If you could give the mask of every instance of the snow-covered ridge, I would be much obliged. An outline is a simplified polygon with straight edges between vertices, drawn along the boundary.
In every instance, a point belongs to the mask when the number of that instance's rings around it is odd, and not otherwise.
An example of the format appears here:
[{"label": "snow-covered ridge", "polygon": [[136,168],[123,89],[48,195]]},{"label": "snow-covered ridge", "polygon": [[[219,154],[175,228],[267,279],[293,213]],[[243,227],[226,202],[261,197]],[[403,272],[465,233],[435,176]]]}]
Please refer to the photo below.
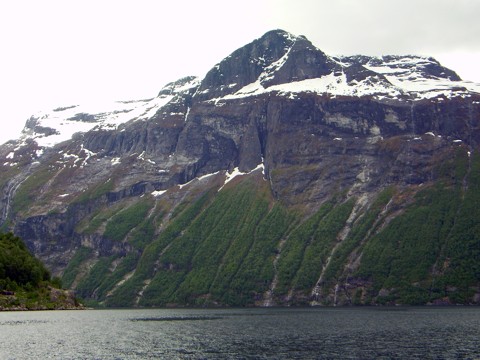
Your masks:
[{"label": "snow-covered ridge", "polygon": [[176,81],[166,84],[162,89],[158,95],[170,95],[184,93],[196,88],[200,85],[201,81],[200,77],[191,76],[187,76]]},{"label": "snow-covered ridge", "polygon": [[[368,57],[367,56],[330,58],[341,67],[341,71],[333,71],[329,74],[318,78],[308,79],[270,86],[265,86],[265,80],[273,78],[286,61],[289,55],[289,51],[278,61],[268,66],[255,82],[248,84],[234,93],[223,97],[209,100],[217,104],[222,100],[229,100],[253,96],[271,92],[276,92],[294,99],[298,93],[311,92],[333,96],[354,96],[358,97],[371,96],[380,99],[388,98],[395,99],[403,99],[407,98],[412,101],[439,97],[468,97],[472,93],[480,93],[480,84],[460,80],[452,70],[444,68],[432,58],[413,56],[387,56],[382,58]],[[358,65],[366,71],[370,71],[372,75],[365,77],[361,80],[349,79],[347,75],[349,67]]]},{"label": "snow-covered ridge", "polygon": [[380,74],[384,75],[390,83],[400,89],[405,93],[414,94],[418,99],[431,98],[441,96],[449,97],[456,96],[464,96],[469,92],[480,93],[480,84],[476,84],[468,81],[462,81],[456,74],[440,65],[435,59],[415,56],[372,58],[363,67]]},{"label": "snow-covered ridge", "polygon": [[189,77],[167,85],[156,98],[145,100],[123,101],[100,103],[90,103],[59,108],[34,114],[27,122],[27,126],[23,131],[20,140],[24,142],[28,139],[32,139],[41,147],[52,147],[64,141],[71,139],[75,133],[84,133],[89,131],[116,130],[122,124],[131,121],[147,120],[151,118],[163,107],[178,95],[188,91],[197,86],[199,82],[198,78]]},{"label": "snow-covered ridge", "polygon": [[92,131],[93,130],[113,130],[117,129],[119,125],[132,120],[143,120],[152,117],[159,109],[172,100],[173,96],[161,96],[154,99],[128,102],[118,102],[99,104],[87,104],[71,107],[38,113],[32,116],[29,122],[31,128],[24,129],[22,138],[29,138],[34,140],[40,147],[51,147],[64,141],[71,139],[75,133]]}]

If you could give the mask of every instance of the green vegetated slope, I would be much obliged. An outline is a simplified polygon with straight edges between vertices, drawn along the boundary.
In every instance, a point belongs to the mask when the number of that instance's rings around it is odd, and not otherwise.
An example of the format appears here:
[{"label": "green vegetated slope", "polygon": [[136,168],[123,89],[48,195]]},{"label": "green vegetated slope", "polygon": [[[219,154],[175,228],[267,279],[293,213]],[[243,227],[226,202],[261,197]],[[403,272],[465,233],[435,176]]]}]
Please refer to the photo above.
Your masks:
[{"label": "green vegetated slope", "polygon": [[6,234],[0,234],[0,310],[11,309],[26,310],[69,308],[77,308],[79,305],[71,294],[56,288],[60,287],[59,279],[51,279],[50,273],[40,261],[31,255],[21,239],[15,236],[11,232]]},{"label": "green vegetated slope", "polygon": [[480,198],[480,158],[477,154],[470,157],[459,151],[455,160],[444,165],[445,177],[436,184],[418,192],[412,204],[408,206],[403,214],[395,218],[379,233],[371,237],[365,246],[361,263],[356,275],[371,281],[373,285],[367,293],[367,303],[370,297],[381,303],[396,302],[410,304],[423,304],[429,302],[469,303],[478,301],[480,277],[480,207],[478,206]]},{"label": "green vegetated slope", "polygon": [[[71,284],[76,276],[76,289],[80,296],[108,306],[211,306],[220,305],[241,306],[273,304],[283,305],[320,304],[379,304],[478,303],[480,276],[480,211],[478,205],[480,198],[480,159],[475,154],[470,157],[460,149],[453,158],[435,169],[439,182],[404,188],[390,187],[369,195],[371,200],[365,205],[357,197],[335,194],[312,215],[305,217],[302,212],[288,209],[272,198],[267,181],[246,177],[234,186],[230,186],[218,192],[216,188],[206,192],[195,201],[182,203],[169,219],[164,218],[165,212],[151,201],[144,200],[114,211],[104,220],[106,224],[104,234],[118,241],[126,241],[136,249],[124,257],[99,257],[83,276],[75,272],[80,263],[92,260],[87,249],[79,249],[64,274],[64,282]],[[158,224],[163,221],[163,226],[159,231]]]}]

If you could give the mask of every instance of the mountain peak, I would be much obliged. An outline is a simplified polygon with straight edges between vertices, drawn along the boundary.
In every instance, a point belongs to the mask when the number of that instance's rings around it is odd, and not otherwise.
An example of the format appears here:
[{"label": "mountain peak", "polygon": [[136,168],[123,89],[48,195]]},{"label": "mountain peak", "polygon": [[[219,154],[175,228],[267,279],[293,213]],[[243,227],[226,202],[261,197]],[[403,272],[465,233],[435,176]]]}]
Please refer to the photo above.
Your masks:
[{"label": "mountain peak", "polygon": [[256,81],[265,70],[269,66],[279,60],[286,55],[295,42],[296,38],[287,32],[282,30],[272,30],[248,44],[238,49],[217,64],[208,72],[197,93],[198,96],[205,100],[223,96],[234,93],[245,86]]},{"label": "mountain peak", "polygon": [[238,49],[217,64],[208,72],[197,93],[198,98],[205,100],[222,97],[236,92],[248,85],[258,82],[265,88],[273,85],[323,76],[334,71],[339,65],[317,48],[303,36],[295,36],[283,30],[272,30],[248,44]]},{"label": "mountain peak", "polygon": [[198,86],[200,81],[197,76],[187,76],[174,81],[169,83],[164,86],[159,92],[158,96],[167,95],[174,95],[186,91],[190,91]]},{"label": "mountain peak", "polygon": [[[362,55],[330,57],[315,46],[304,36],[297,36],[279,28],[267,32],[255,40],[236,50],[213,67],[203,79],[188,76],[167,84],[161,89],[157,97],[153,99],[115,103],[61,107],[50,111],[36,114],[29,119],[22,134],[23,142],[27,139],[33,140],[41,147],[50,147],[72,138],[74,133],[83,133],[93,130],[117,129],[119,125],[130,121],[149,119],[155,115],[184,117],[185,122],[188,116],[190,105],[195,102],[228,100],[255,96],[267,93],[275,93],[292,98],[303,92],[320,94],[329,97],[373,97],[377,100],[416,101],[441,97],[466,97],[472,93],[480,93],[480,85],[462,81],[455,72],[442,66],[438,61],[431,57],[388,55],[379,57]],[[167,104],[173,108],[156,113]]]},{"label": "mountain peak", "polygon": [[[259,38],[256,40],[263,41],[278,41],[295,42],[298,37],[294,35],[293,34],[281,29],[274,29],[276,30],[271,30],[267,32]],[[304,38],[303,36],[300,37]]]}]

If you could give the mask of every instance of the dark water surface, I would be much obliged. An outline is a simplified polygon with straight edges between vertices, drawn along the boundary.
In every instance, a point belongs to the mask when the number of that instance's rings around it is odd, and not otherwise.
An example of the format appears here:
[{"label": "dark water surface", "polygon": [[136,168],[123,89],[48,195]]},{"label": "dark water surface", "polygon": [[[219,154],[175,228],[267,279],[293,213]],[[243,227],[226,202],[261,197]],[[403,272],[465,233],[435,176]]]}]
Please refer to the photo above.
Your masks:
[{"label": "dark water surface", "polygon": [[326,308],[304,309],[237,309],[203,310],[198,309],[112,310],[29,312],[0,312],[0,359],[249,359],[480,359],[480,308]]}]

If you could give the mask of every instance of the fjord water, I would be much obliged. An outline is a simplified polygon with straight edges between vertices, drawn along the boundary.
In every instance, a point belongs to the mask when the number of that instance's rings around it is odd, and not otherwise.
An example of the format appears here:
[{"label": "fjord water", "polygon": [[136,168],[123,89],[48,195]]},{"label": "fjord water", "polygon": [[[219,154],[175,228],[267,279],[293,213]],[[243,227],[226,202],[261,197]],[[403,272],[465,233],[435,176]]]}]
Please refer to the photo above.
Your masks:
[{"label": "fjord water", "polygon": [[357,308],[217,309],[211,310],[195,309],[106,310],[30,312],[0,312],[0,359],[150,359],[154,358],[165,359],[407,359],[471,359],[480,358],[480,308]]}]

